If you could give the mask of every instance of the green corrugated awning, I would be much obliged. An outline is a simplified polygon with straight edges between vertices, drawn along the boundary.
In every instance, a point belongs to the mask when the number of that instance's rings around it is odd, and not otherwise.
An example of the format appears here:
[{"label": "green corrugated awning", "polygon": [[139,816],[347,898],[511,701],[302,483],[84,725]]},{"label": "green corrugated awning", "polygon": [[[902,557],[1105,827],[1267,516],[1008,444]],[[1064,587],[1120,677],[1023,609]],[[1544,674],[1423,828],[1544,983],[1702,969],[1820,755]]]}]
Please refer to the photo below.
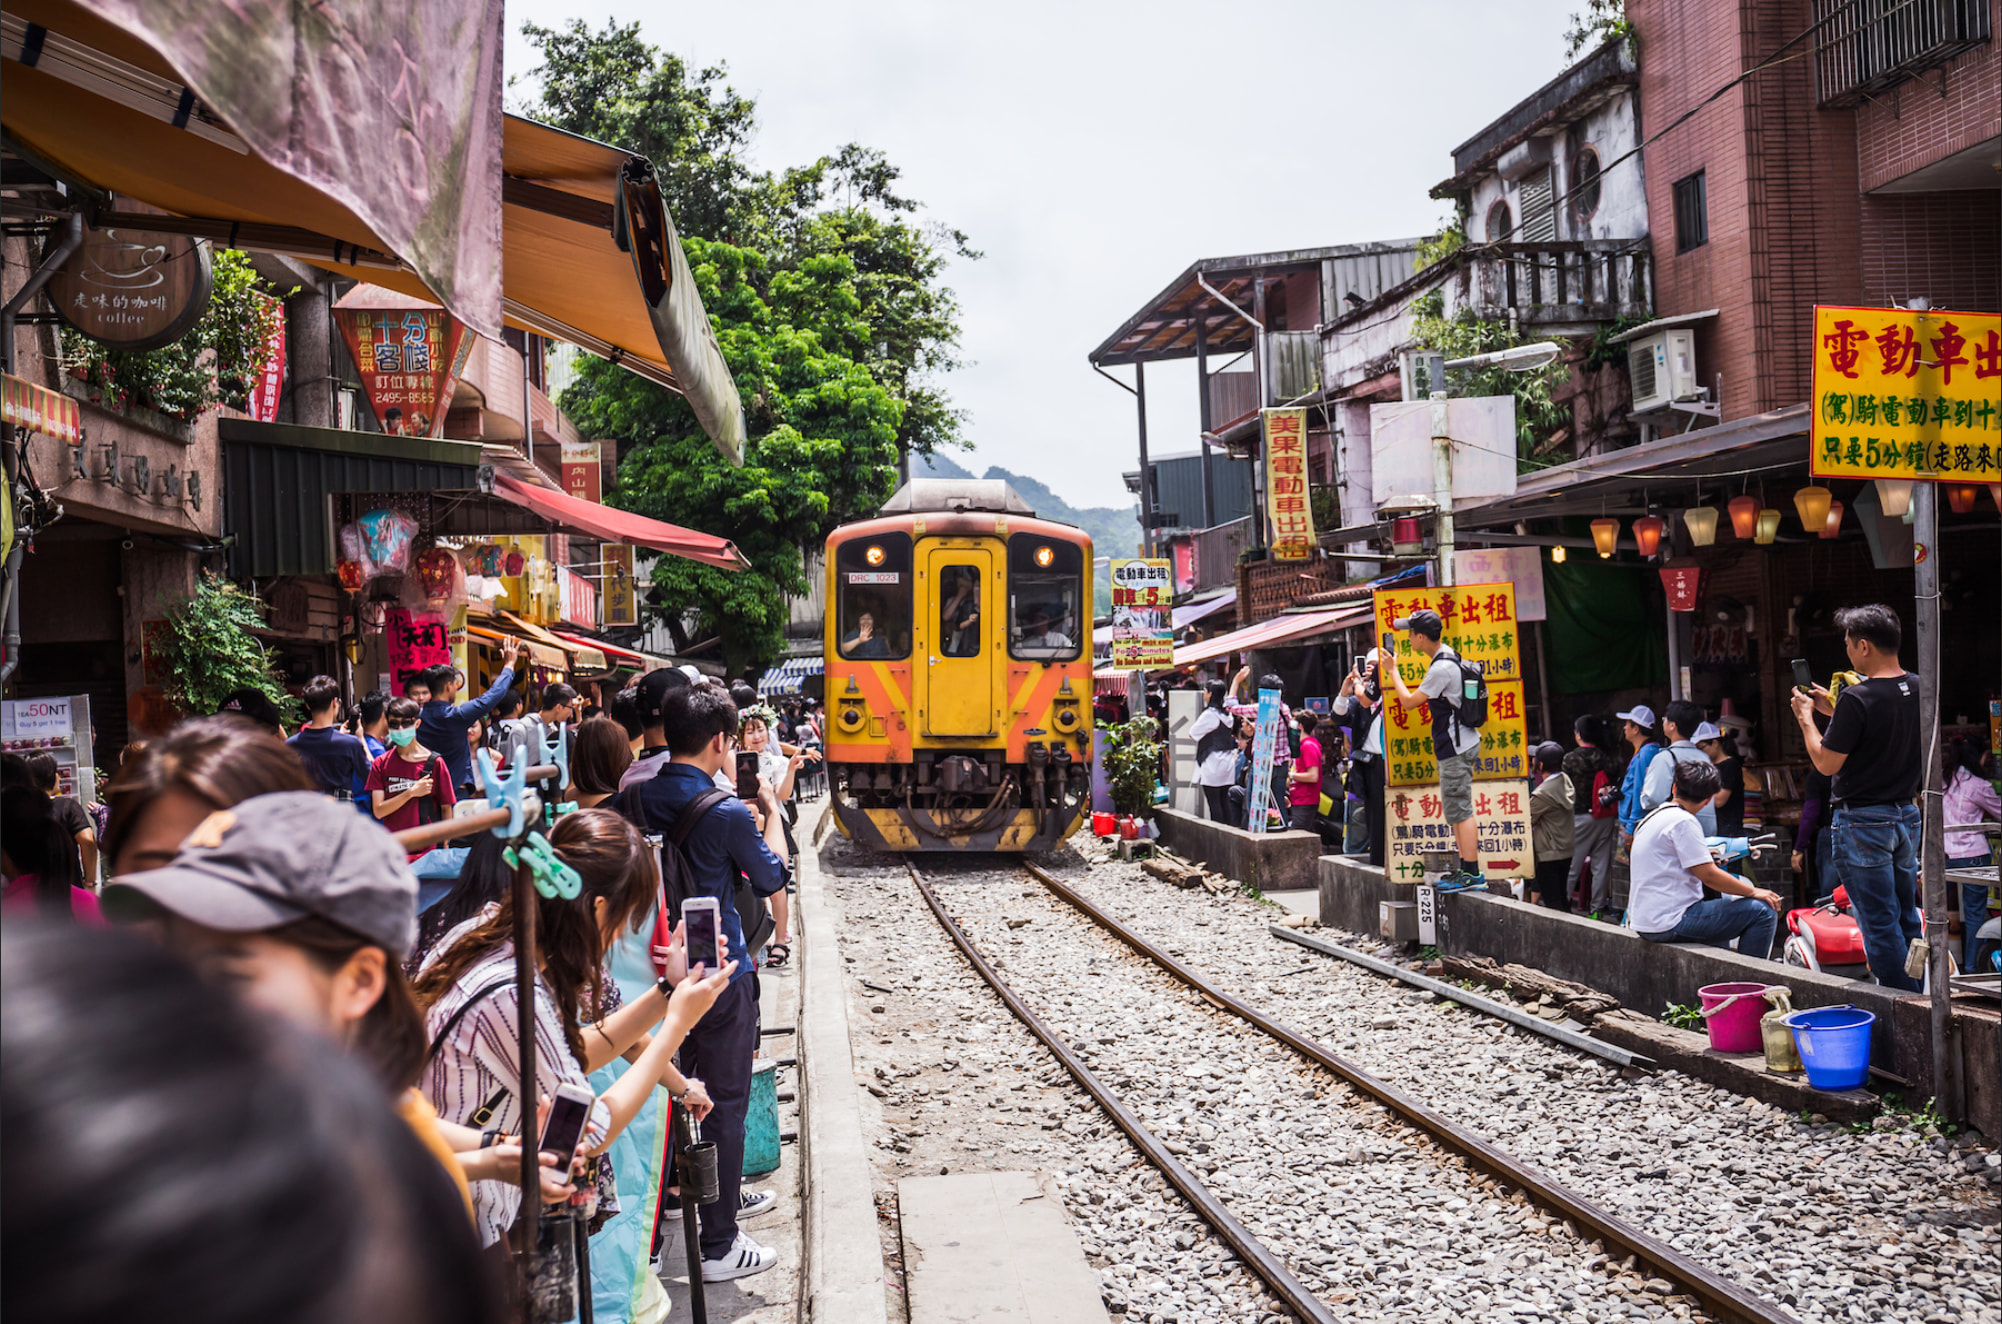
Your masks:
[{"label": "green corrugated awning", "polygon": [[235,539],[227,552],[229,576],[237,578],[334,573],[337,557],[329,498],[343,493],[469,491],[476,489],[482,449],[478,444],[222,418],[218,423],[223,455],[223,532]]}]

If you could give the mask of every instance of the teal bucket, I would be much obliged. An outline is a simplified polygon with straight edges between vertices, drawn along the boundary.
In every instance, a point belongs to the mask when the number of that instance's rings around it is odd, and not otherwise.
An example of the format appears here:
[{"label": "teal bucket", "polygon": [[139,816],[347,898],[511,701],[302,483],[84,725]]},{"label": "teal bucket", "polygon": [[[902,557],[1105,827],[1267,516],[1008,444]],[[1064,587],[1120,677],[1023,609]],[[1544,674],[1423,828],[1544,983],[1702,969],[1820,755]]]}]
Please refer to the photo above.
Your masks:
[{"label": "teal bucket", "polygon": [[776,1092],[776,1059],[761,1056],[755,1060],[748,1102],[743,1169],[744,1177],[759,1176],[777,1170],[781,1162],[780,1136]]},{"label": "teal bucket", "polygon": [[1868,1076],[1874,1012],[1846,1005],[1798,1011],[1786,1018],[1810,1087],[1830,1092],[1861,1088]]}]

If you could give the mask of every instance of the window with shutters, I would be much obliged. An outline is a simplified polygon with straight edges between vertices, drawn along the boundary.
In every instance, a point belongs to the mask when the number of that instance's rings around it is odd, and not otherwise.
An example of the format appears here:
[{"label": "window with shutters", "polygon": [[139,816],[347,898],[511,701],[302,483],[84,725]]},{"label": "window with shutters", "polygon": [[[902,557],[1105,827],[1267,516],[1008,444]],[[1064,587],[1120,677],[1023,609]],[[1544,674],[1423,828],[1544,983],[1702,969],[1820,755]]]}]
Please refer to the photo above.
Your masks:
[{"label": "window with shutters", "polygon": [[1519,198],[1522,216],[1520,231],[1515,237],[1520,242],[1547,242],[1556,240],[1556,218],[1554,209],[1551,171],[1546,167],[1524,177],[1521,184]]},{"label": "window with shutters", "polygon": [[1488,211],[1485,224],[1485,238],[1489,243],[1504,242],[1510,239],[1513,231],[1513,220],[1507,201],[1497,200]]},{"label": "window with shutters", "polygon": [[1673,203],[1677,252],[1682,254],[1707,244],[1707,210],[1705,172],[1700,170],[1673,184]]}]

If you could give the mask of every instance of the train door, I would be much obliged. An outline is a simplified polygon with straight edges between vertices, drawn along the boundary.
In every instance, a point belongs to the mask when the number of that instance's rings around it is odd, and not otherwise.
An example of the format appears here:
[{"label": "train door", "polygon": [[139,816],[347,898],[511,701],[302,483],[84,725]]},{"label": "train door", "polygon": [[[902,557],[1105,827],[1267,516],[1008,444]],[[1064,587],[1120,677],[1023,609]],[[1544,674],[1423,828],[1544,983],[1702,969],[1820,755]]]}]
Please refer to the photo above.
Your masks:
[{"label": "train door", "polygon": [[994,583],[993,557],[988,549],[932,546],[924,551],[919,598],[925,616],[926,684],[922,730],[932,736],[989,736],[995,732],[994,661],[988,642],[992,635],[990,599]]}]

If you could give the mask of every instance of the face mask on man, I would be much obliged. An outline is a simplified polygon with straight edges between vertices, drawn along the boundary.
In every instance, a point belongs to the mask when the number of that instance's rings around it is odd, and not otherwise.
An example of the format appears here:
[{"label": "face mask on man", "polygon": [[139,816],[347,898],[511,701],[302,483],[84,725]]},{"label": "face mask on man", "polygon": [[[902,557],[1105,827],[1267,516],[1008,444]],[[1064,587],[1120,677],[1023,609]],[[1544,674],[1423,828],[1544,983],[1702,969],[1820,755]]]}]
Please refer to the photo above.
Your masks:
[{"label": "face mask on man", "polygon": [[416,733],[414,728],[390,729],[388,736],[389,742],[400,748],[409,746],[415,738]]}]

